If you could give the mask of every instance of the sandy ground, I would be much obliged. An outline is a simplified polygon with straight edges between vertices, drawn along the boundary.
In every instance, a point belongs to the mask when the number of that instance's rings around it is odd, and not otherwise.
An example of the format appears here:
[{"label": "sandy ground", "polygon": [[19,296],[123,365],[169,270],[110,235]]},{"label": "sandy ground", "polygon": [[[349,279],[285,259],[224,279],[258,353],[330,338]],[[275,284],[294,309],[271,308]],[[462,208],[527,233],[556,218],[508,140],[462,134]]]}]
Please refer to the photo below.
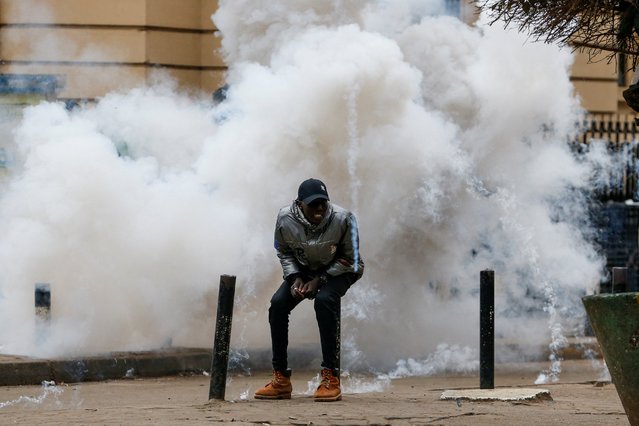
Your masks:
[{"label": "sandy ground", "polygon": [[[443,401],[439,397],[447,389],[478,388],[478,376],[444,376],[404,378],[384,381],[371,376],[360,376],[342,380],[346,391],[342,402],[318,403],[311,398],[312,380],[317,372],[293,372],[294,399],[283,401],[259,401],[252,398],[253,391],[268,381],[269,373],[261,372],[249,377],[229,376],[225,401],[208,401],[210,378],[205,376],[138,379],[49,386],[0,387],[0,424],[41,425],[79,425],[94,424],[117,425],[239,424],[346,425],[382,424],[401,425],[629,425],[613,384],[599,385],[595,383],[600,375],[587,361],[564,361],[560,383],[536,386],[550,390],[552,401],[498,402]],[[497,387],[536,387],[533,383],[544,364],[497,365],[495,381]]]}]

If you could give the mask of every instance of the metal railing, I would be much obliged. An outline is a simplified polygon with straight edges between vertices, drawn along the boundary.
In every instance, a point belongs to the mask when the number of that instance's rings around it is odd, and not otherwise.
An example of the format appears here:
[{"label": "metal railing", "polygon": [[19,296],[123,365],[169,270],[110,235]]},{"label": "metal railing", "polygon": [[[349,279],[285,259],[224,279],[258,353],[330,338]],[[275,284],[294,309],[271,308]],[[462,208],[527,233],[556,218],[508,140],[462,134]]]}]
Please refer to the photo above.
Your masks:
[{"label": "metal railing", "polygon": [[635,140],[639,131],[633,115],[617,115],[597,114],[591,115],[581,122],[578,127],[580,131],[579,142],[586,143],[591,139],[603,139],[617,144],[622,143],[628,143]]},{"label": "metal railing", "polygon": [[639,147],[638,143],[639,135],[639,129],[633,115],[591,115],[578,125],[578,134],[573,140],[569,141],[572,149],[578,153],[588,149],[589,144],[594,140],[602,140],[606,142],[608,150],[612,154],[617,167],[613,168],[608,177],[608,184],[598,190],[598,197],[604,201],[621,201],[630,200],[639,201],[638,186]]}]

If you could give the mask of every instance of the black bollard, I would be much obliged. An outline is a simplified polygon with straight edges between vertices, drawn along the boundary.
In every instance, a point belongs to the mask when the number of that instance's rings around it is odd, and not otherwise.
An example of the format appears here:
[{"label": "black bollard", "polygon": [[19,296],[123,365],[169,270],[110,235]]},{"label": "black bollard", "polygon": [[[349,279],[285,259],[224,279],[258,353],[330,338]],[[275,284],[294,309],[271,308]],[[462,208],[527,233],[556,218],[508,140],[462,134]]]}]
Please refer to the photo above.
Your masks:
[{"label": "black bollard", "polygon": [[220,278],[216,324],[210,376],[210,384],[209,399],[215,399],[224,400],[227,373],[232,320],[236,276],[222,275]]},{"label": "black bollard", "polygon": [[341,376],[341,298],[339,298],[337,306],[338,311],[337,314],[337,323],[336,344],[336,369]]},{"label": "black bollard", "polygon": [[485,270],[480,272],[480,389],[494,389],[494,271],[490,270]]},{"label": "black bollard", "polygon": [[37,321],[41,323],[49,323],[51,316],[50,310],[51,306],[51,298],[50,285],[46,283],[35,283],[35,313]]},{"label": "black bollard", "polygon": [[611,293],[620,293],[627,292],[628,282],[628,267],[612,267],[612,286]]}]

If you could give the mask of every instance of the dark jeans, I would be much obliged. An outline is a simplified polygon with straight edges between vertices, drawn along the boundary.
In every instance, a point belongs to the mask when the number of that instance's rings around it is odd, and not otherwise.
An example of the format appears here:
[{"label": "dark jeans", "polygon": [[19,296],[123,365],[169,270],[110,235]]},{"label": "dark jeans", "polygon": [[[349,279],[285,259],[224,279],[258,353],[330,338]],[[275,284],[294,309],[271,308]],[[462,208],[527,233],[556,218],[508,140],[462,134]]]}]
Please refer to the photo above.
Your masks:
[{"label": "dark jeans", "polygon": [[[314,300],[314,307],[319,328],[323,361],[321,367],[333,369],[337,368],[337,338],[340,301],[352,284],[360,278],[354,272],[332,277],[320,288]],[[285,281],[274,294],[271,300],[271,305],[269,309],[269,320],[271,332],[273,357],[272,362],[274,370],[284,371],[288,368],[287,356],[289,321],[290,312],[302,301],[292,297],[290,289],[291,285]]]}]

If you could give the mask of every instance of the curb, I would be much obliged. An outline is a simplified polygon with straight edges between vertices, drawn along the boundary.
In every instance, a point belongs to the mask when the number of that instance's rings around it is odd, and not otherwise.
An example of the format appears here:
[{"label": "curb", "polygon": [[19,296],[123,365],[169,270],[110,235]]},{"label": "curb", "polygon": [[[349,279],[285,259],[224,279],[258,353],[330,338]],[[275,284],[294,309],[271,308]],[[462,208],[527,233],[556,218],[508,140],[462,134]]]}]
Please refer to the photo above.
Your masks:
[{"label": "curb", "polygon": [[155,377],[199,373],[209,370],[211,365],[211,351],[202,349],[176,348],[170,350],[139,352],[115,353],[104,356],[87,357],[71,360],[37,360],[14,357],[10,362],[0,362],[0,386],[37,385],[45,381],[54,381],[58,383],[71,383],[142,377]]},{"label": "curb", "polygon": [[[542,345],[528,344],[515,341],[497,340],[495,343],[495,354],[501,355],[501,362],[526,362],[547,361],[551,354],[549,345]],[[568,338],[565,345],[556,352],[560,359],[567,360],[575,360],[593,358],[602,359],[603,357],[601,349],[595,337],[581,337],[577,338]]]},{"label": "curb", "polygon": [[[201,374],[210,370],[212,359],[211,349],[195,348],[170,348],[155,351],[123,352],[94,356],[82,357],[78,359],[38,359],[16,356],[0,355],[0,386],[38,385],[45,381],[54,381],[58,383],[77,383],[81,382],[168,376],[190,374]],[[548,347],[501,341],[497,341],[495,350],[503,353],[505,349],[513,354],[499,362],[520,362],[547,361],[549,354]],[[559,354],[562,359],[569,360],[585,359],[584,353],[589,352],[593,358],[601,358],[601,351],[595,338],[571,339]],[[270,349],[252,351],[244,362],[246,369],[258,371],[270,369]],[[301,364],[317,356],[320,352],[319,346],[315,348],[292,348],[289,352],[289,360]]]}]

